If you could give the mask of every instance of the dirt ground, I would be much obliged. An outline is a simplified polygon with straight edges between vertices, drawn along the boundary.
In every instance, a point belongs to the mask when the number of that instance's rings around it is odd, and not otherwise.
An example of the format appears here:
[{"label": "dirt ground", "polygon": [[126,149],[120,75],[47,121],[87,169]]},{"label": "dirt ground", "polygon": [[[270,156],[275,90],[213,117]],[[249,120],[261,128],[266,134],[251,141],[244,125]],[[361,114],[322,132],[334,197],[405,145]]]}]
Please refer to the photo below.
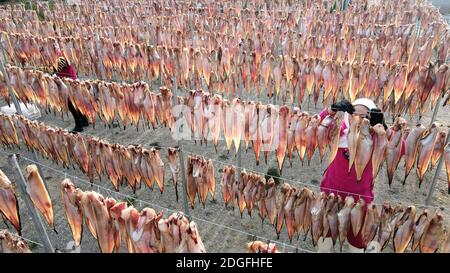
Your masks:
[{"label": "dirt ground", "polygon": [[[220,191],[221,170],[225,164],[237,164],[237,159],[233,149],[228,154],[224,140],[219,145],[217,154],[212,145],[202,146],[191,141],[183,141],[185,157],[190,153],[213,159],[216,173],[216,201],[208,200],[205,208],[197,203],[195,209],[189,211],[198,226],[207,252],[246,252],[246,242],[253,240],[270,240],[277,243],[281,252],[296,252],[315,251],[309,234],[306,240],[294,238],[290,243],[284,228],[278,240],[274,227],[266,221],[262,224],[255,209],[252,218],[246,213],[241,217],[238,210],[226,209]],[[183,211],[183,200],[180,193],[180,201],[177,203],[169,169],[167,165],[166,152],[163,148],[160,153],[165,165],[165,191],[161,195],[158,190],[151,190],[144,186],[133,194],[129,187],[125,185],[116,194],[107,178],[96,179],[92,188],[86,180],[88,178],[78,170],[65,170],[50,161],[39,158],[39,163],[62,172],[62,174],[42,166],[52,201],[57,235],[44,223],[52,244],[58,251],[67,252],[98,252],[99,248],[92,235],[84,229],[82,243],[79,249],[73,249],[70,229],[62,207],[60,188],[60,183],[66,175],[80,177],[76,179],[71,177],[75,185],[85,190],[95,190],[106,196],[111,196],[119,200],[125,200],[124,194],[138,199],[132,203],[136,208],[151,207],[158,211],[163,211],[166,216],[173,211]],[[388,185],[385,164],[376,179],[374,188],[375,196],[374,202],[378,204],[388,200],[392,203],[414,204],[419,207],[424,204],[435,170],[427,172],[425,180],[420,188],[415,174],[410,174],[404,187],[401,182],[404,175],[404,159],[402,159],[396,172],[391,189]],[[89,127],[83,134],[92,135],[122,144],[141,144],[147,148],[151,145],[170,146],[178,145],[172,138],[167,128],[159,128],[155,130],[143,130],[130,127],[124,130],[119,127],[113,128],[104,127],[98,119],[96,128]],[[282,182],[287,182],[294,186],[302,187],[303,182],[316,192],[326,165],[320,163],[318,152],[316,151],[310,165],[303,165],[295,153],[292,167],[287,160],[284,165]],[[440,173],[433,196],[432,207],[442,208],[448,226],[450,222],[448,186],[444,167]],[[22,157],[20,164],[23,170],[30,162],[25,158],[32,159],[32,153],[25,150],[8,150],[0,149],[0,169],[14,182],[18,180],[8,163],[5,153],[19,153]],[[37,242],[41,240],[34,227],[18,188],[17,190],[24,237]],[[271,152],[267,166],[262,159],[260,166],[256,166],[253,151],[249,148],[248,153],[242,152],[242,167],[258,172],[265,173],[269,167],[277,166],[275,154]],[[72,129],[73,121],[71,116],[62,117],[44,113],[40,120],[51,126]],[[450,124],[450,113],[448,106],[439,109],[436,120],[446,126]],[[428,127],[432,114],[431,110],[419,121],[417,116],[407,118],[410,128],[419,122]],[[316,107],[304,103],[303,109],[312,113],[317,113],[324,107],[320,104]],[[33,252],[43,252],[43,246],[30,243]],[[392,252],[392,242],[384,252]],[[7,227],[0,221],[0,229]],[[388,124],[393,121],[388,117]],[[260,101],[267,102],[265,97]],[[181,184],[178,190],[181,194]],[[337,245],[334,251],[339,251]],[[345,244],[344,252],[348,249]],[[1,106],[6,104],[2,101]]]}]

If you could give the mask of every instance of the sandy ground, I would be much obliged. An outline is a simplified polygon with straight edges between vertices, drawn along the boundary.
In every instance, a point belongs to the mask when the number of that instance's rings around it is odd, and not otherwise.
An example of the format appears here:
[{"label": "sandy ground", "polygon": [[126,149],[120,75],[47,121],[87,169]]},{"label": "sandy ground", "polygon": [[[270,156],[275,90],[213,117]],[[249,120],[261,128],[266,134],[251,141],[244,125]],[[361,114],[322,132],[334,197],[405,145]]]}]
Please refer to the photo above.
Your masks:
[{"label": "sandy ground", "polygon": [[[246,242],[256,239],[276,241],[280,250],[284,252],[293,252],[314,251],[310,234],[306,240],[296,238],[290,243],[284,228],[278,240],[275,229],[266,221],[262,224],[255,209],[252,218],[245,211],[242,219],[238,210],[226,209],[218,186],[224,164],[237,164],[237,159],[233,150],[228,154],[224,141],[220,142],[217,154],[212,145],[205,146],[195,145],[193,141],[184,141],[185,158],[189,152],[213,159],[216,173],[216,201],[208,200],[205,208],[197,203],[195,209],[189,211],[198,225],[203,241],[208,252],[246,252]],[[61,203],[60,183],[67,173],[81,179],[72,179],[77,186],[85,190],[95,190],[106,196],[111,196],[119,200],[125,200],[124,194],[145,202],[134,201],[133,205],[138,208],[151,207],[158,211],[163,211],[166,216],[174,210],[183,210],[182,197],[177,204],[169,167],[165,167],[165,189],[163,195],[157,190],[151,190],[144,186],[134,194],[128,186],[123,186],[119,193],[115,193],[111,184],[106,178],[96,179],[92,188],[86,180],[88,178],[78,170],[64,170],[50,161],[39,158],[40,163],[55,169],[62,173],[43,167],[53,205],[57,235],[44,224],[54,247],[63,252],[77,251],[86,252],[99,252],[98,246],[91,234],[84,229],[81,247],[73,251],[71,234]],[[401,183],[404,173],[404,159],[400,163],[391,188],[388,187],[385,165],[375,181],[375,204],[389,200],[393,203],[415,204],[419,206],[424,204],[435,171],[426,173],[426,179],[420,189],[415,173],[409,176],[404,187]],[[178,143],[170,137],[168,128],[160,128],[156,130],[136,130],[135,126],[124,130],[120,128],[106,128],[98,121],[95,130],[91,126],[84,134],[93,135],[122,144],[142,144],[145,148],[151,145],[174,146]],[[286,161],[283,171],[283,177],[292,185],[301,187],[303,182],[316,191],[326,166],[320,162],[317,150],[310,166],[302,164],[295,153],[292,167]],[[441,172],[434,192],[432,205],[443,209],[448,224],[450,217],[448,207],[450,199],[448,193],[445,167]],[[40,238],[34,227],[19,190],[17,190],[24,237],[40,243]],[[276,158],[274,152],[270,154],[268,164],[256,166],[253,152],[250,148],[248,153],[242,152],[242,167],[247,169],[265,173],[269,167],[276,166]],[[69,129],[73,128],[73,118],[65,116],[63,120],[59,115],[44,114],[40,120],[50,125]],[[0,153],[0,167],[13,182],[17,180],[6,160],[6,155]],[[32,159],[32,154],[24,149],[5,151],[9,153],[20,153],[22,157],[20,164],[23,170],[30,163],[26,158]],[[436,120],[446,125],[450,125],[450,116],[449,107],[440,108]],[[324,106],[308,107],[304,102],[303,109],[317,114]],[[428,126],[433,112],[430,111],[423,116],[420,123]],[[410,127],[418,122],[418,117],[407,117]],[[32,250],[38,252],[44,251],[41,246],[30,243]],[[162,150],[160,155],[167,165],[166,151]],[[392,244],[390,243],[385,252],[392,252]],[[7,227],[0,221],[0,228]],[[261,101],[268,102],[265,96]],[[393,121],[389,118],[389,124]]]}]

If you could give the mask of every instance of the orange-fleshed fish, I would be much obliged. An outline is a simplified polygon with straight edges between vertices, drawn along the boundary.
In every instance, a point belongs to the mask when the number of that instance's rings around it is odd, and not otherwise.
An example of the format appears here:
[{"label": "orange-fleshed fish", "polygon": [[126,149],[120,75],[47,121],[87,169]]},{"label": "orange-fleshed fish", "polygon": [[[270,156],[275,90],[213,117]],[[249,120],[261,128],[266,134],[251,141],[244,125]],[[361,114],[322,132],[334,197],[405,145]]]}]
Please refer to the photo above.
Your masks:
[{"label": "orange-fleshed fish", "polygon": [[157,184],[158,184],[160,191],[162,194],[164,187],[164,164],[159,155],[159,151],[155,148],[154,147],[150,149],[150,166],[155,179]]},{"label": "orange-fleshed fish", "polygon": [[178,180],[179,168],[178,149],[169,147],[168,150],[168,156],[167,156],[171,173],[172,173],[173,181],[175,189],[176,199],[178,203],[179,194],[178,196]]},{"label": "orange-fleshed fish", "polygon": [[448,181],[448,191],[450,195],[450,144],[447,144],[444,149],[444,156],[446,168]]},{"label": "orange-fleshed fish", "polygon": [[361,197],[352,209],[350,213],[350,219],[352,230],[354,236],[357,236],[362,228],[364,218],[365,214],[365,202]]},{"label": "orange-fleshed fish", "polygon": [[291,242],[295,232],[296,228],[295,221],[294,208],[294,204],[297,198],[297,189],[293,187],[292,187],[289,194],[289,198],[288,198],[284,207],[279,209],[284,209],[284,218],[288,236]]},{"label": "orange-fleshed fish", "polygon": [[394,209],[390,206],[389,202],[384,202],[382,207],[381,209],[380,220],[380,224],[378,232],[377,241],[378,242],[380,246],[380,250],[383,250],[387,245],[390,239],[395,227],[391,223],[391,217],[392,217],[394,213]]},{"label": "orange-fleshed fish", "polygon": [[43,181],[39,173],[36,165],[33,164],[26,167],[27,192],[36,208],[43,214],[50,227],[55,230],[53,218],[53,214],[52,203],[49,195],[46,189]]},{"label": "orange-fleshed fish", "polygon": [[361,233],[363,240],[364,245],[366,246],[374,239],[380,225],[380,214],[376,205],[374,204],[370,204],[372,205],[368,205],[364,219],[364,223],[361,229]]},{"label": "orange-fleshed fish", "polygon": [[310,226],[309,223],[306,223],[307,219],[309,221],[311,217],[307,217],[307,214],[310,215],[310,208],[312,203],[313,197],[313,192],[307,188],[303,188],[302,190],[297,192],[297,198],[294,205],[294,213],[296,232],[299,237],[303,229],[305,236],[309,230],[305,229]]},{"label": "orange-fleshed fish", "polygon": [[64,179],[61,183],[61,191],[64,210],[70,227],[72,232],[72,235],[76,246],[79,246],[81,242],[83,227],[83,216],[81,208],[79,203],[82,196],[82,192],[78,189],[76,189],[74,185],[70,179]]},{"label": "orange-fleshed fish", "polygon": [[438,134],[438,129],[439,123],[434,122],[431,126],[426,132],[419,141],[418,149],[417,164],[417,173],[419,180],[419,187],[420,187],[431,160],[434,147]]},{"label": "orange-fleshed fish", "polygon": [[278,162],[278,167],[280,171],[280,175],[282,173],[282,169],[286,153],[288,136],[289,124],[289,108],[286,106],[281,106],[278,112],[278,146],[276,150],[276,154]]},{"label": "orange-fleshed fish", "polygon": [[317,138],[317,132],[319,124],[321,119],[319,115],[316,115],[312,116],[309,122],[308,126],[305,131],[306,141],[306,149],[308,157],[308,164],[309,166],[312,157],[317,146],[318,139]]},{"label": "orange-fleshed fish", "polygon": [[318,145],[319,154],[321,162],[325,153],[325,150],[328,145],[330,141],[328,133],[331,125],[333,121],[333,117],[329,115],[328,114],[321,122],[317,130],[317,136],[318,142],[317,147]]},{"label": "orange-fleshed fish", "polygon": [[[436,81],[432,88],[430,92],[431,96],[431,105],[434,107],[439,96],[441,96],[444,94],[446,83],[446,77],[447,79],[449,74],[448,71],[449,67],[448,65],[444,63],[438,69],[436,73]],[[447,87],[448,85],[448,79],[447,81]]]},{"label": "orange-fleshed fish", "polygon": [[302,112],[297,122],[295,130],[295,143],[297,151],[299,157],[303,164],[303,161],[306,150],[307,144],[306,133],[306,129],[308,126],[310,118],[307,112]]},{"label": "orange-fleshed fish", "polygon": [[262,144],[262,124],[264,117],[266,109],[266,106],[258,102],[256,105],[257,113],[257,126],[255,127],[256,131],[255,136],[256,136],[252,141],[252,145],[254,152],[256,161],[256,165],[259,165],[259,157],[260,151]]},{"label": "orange-fleshed fish", "polygon": [[266,186],[267,188],[265,202],[268,217],[271,224],[274,226],[277,213],[277,209],[276,202],[277,204],[276,197],[276,186],[275,182],[272,177],[267,180]]},{"label": "orange-fleshed fish", "polygon": [[[271,151],[274,133],[274,129],[277,115],[277,111],[275,107],[273,105],[269,104],[265,109],[265,110],[262,114],[263,116],[261,124],[262,142],[263,150],[266,164],[267,164],[268,156],[270,151]],[[261,115],[261,111],[259,114]]]},{"label": "orange-fleshed fish", "polygon": [[424,229],[423,235],[420,240],[420,253],[432,253],[436,252],[440,245],[442,239],[444,235],[444,231],[443,218],[441,213],[438,209],[435,214],[435,215],[430,221]]},{"label": "orange-fleshed fish", "polygon": [[206,161],[206,163],[204,173],[204,174],[208,188],[208,192],[209,192],[212,198],[212,200],[215,200],[215,172],[213,164],[211,159],[210,159]]},{"label": "orange-fleshed fish", "polygon": [[246,203],[244,195],[244,190],[247,184],[249,179],[248,174],[245,170],[245,169],[241,171],[239,182],[237,189],[237,196],[238,194],[237,201],[238,205],[241,216],[242,217],[244,209],[245,209],[246,205]]},{"label": "orange-fleshed fish", "polygon": [[232,126],[232,137],[236,151],[236,153],[238,152],[240,145],[244,129],[244,107],[239,98],[235,98],[232,102],[232,107],[230,110],[233,112],[232,117],[233,115]]},{"label": "orange-fleshed fish", "polygon": [[217,147],[220,135],[220,132],[222,128],[222,118],[223,116],[221,103],[222,105],[222,99],[220,95],[216,94],[209,100],[209,104],[208,106],[209,110],[208,114],[208,127],[211,139],[217,151]]},{"label": "orange-fleshed fish", "polygon": [[[197,193],[197,186],[193,176],[194,162],[198,159],[189,155],[187,159],[186,168],[186,183],[185,187],[188,198],[190,204],[192,209],[194,208],[195,201],[195,197]],[[226,199],[225,199],[225,195],[223,200],[228,200]]]},{"label": "orange-fleshed fish", "polygon": [[18,202],[11,182],[7,176],[0,169],[0,212],[7,220],[11,222],[21,236],[21,227],[20,216],[18,212]]},{"label": "orange-fleshed fish", "polygon": [[264,178],[260,177],[259,178],[257,182],[257,186],[255,200],[257,202],[258,210],[258,214],[261,219],[262,223],[263,222],[267,215],[267,211],[265,203],[265,199],[267,194],[266,189],[266,182]]},{"label": "orange-fleshed fish", "polygon": [[327,236],[328,232],[329,231],[330,231],[332,240],[333,242],[333,246],[334,246],[339,236],[339,231],[338,218],[337,214],[339,209],[339,198],[334,195],[334,193],[330,193],[328,197],[326,208],[323,221],[324,221],[324,225],[323,236]]},{"label": "orange-fleshed fish", "polygon": [[342,247],[347,237],[347,234],[350,227],[350,215],[351,211],[355,204],[354,199],[352,196],[347,196],[344,201],[344,205],[340,210],[337,215],[338,217],[338,228],[339,234],[340,248],[342,252]]},{"label": "orange-fleshed fish", "polygon": [[406,124],[406,120],[400,117],[398,117],[395,121],[393,126],[390,129],[389,143],[388,143],[386,159],[387,157],[387,167],[389,187],[392,183],[394,173],[397,168],[399,162],[401,158],[401,154],[403,134],[403,129]]},{"label": "orange-fleshed fish", "polygon": [[337,154],[339,146],[340,132],[340,130],[343,118],[344,118],[344,114],[341,112],[337,112],[334,116],[333,120],[329,126],[328,132],[329,146],[330,149],[328,159],[328,165],[332,163],[334,160]]},{"label": "orange-fleshed fish", "polygon": [[181,233],[183,243],[180,246],[181,250],[183,248],[182,245],[185,244],[188,253],[206,253],[205,247],[199,234],[197,226],[194,221],[191,221],[183,233],[183,230]]},{"label": "orange-fleshed fish", "polygon": [[376,124],[376,125],[372,127],[374,132],[373,141],[372,165],[372,174],[375,182],[375,178],[378,174],[379,170],[383,163],[385,159],[386,155],[386,151],[388,143],[387,135],[385,130],[382,124]]},{"label": "orange-fleshed fish", "polygon": [[414,165],[416,158],[419,140],[423,137],[422,136],[426,129],[423,125],[419,124],[417,124],[409,133],[405,141],[405,178],[403,182],[403,184],[405,184],[406,179]]},{"label": "orange-fleshed fish", "polygon": [[113,224],[113,230],[115,246],[116,252],[120,252],[123,239],[126,244],[126,246],[128,253],[133,253],[133,246],[130,237],[127,232],[124,221],[121,217],[121,212],[127,208],[127,202],[117,202],[111,207],[109,207],[109,210]]},{"label": "orange-fleshed fish", "polygon": [[404,65],[402,65],[395,76],[394,85],[393,90],[394,88],[394,103],[397,104],[403,94],[405,88],[407,76],[407,67],[404,63]]},{"label": "orange-fleshed fish", "polygon": [[445,132],[439,132],[437,139],[435,143],[432,155],[431,162],[431,167],[433,168],[437,163],[443,152],[444,148],[444,147],[446,144],[447,133]]},{"label": "orange-fleshed fish", "polygon": [[236,192],[235,171],[236,171],[234,166],[230,167],[225,166],[223,170],[223,174],[222,179],[220,185],[222,190],[222,194],[226,207],[227,207],[230,202],[230,200],[234,208],[235,196]]},{"label": "orange-fleshed fish", "polygon": [[89,220],[92,229],[91,232],[95,232],[94,236],[97,240],[99,244],[100,249],[102,253],[112,253],[114,249],[114,242],[113,223],[109,212],[107,207],[105,203],[105,199],[99,194],[95,192],[89,191],[83,193],[82,197],[80,202],[83,209],[83,213]]},{"label": "orange-fleshed fish", "polygon": [[290,117],[287,135],[287,148],[290,164],[291,167],[292,165],[293,153],[296,146],[295,145],[295,129],[300,116],[299,111],[299,109],[295,107]]},{"label": "orange-fleshed fish", "polygon": [[348,144],[349,158],[349,169],[348,171],[350,172],[352,166],[355,160],[356,155],[356,151],[358,139],[359,131],[361,120],[360,116],[356,115],[354,116],[350,116],[349,119],[350,126],[349,131],[347,135]]},{"label": "orange-fleshed fish", "polygon": [[414,230],[414,226],[416,214],[416,208],[413,206],[409,206],[405,211],[402,217],[397,223],[394,234],[393,242],[394,248],[395,253],[403,253],[406,249],[413,236]]},{"label": "orange-fleshed fish", "polygon": [[311,206],[311,233],[313,245],[316,246],[318,241],[320,237],[323,233],[323,219],[325,211],[325,207],[327,199],[326,193],[322,192],[317,196],[314,196],[314,200]]},{"label": "orange-fleshed fish", "polygon": [[370,122],[368,119],[364,119],[361,121],[360,128],[357,143],[356,149],[355,162],[354,161],[357,181],[361,181],[363,171],[364,171],[371,158],[372,153],[373,149],[373,140],[370,131]]},{"label": "orange-fleshed fish", "polygon": [[428,226],[430,219],[429,215],[429,211],[428,209],[424,209],[420,215],[416,219],[413,227],[413,231],[412,246],[411,248],[413,252],[416,250],[420,243],[420,241],[424,233],[425,228]]},{"label": "orange-fleshed fish", "polygon": [[278,212],[276,224],[276,232],[278,237],[279,237],[283,224],[285,216],[285,212],[284,208],[290,196],[292,187],[287,183],[285,183],[281,186],[280,193],[281,197],[280,198],[280,202],[278,206],[280,208]]}]

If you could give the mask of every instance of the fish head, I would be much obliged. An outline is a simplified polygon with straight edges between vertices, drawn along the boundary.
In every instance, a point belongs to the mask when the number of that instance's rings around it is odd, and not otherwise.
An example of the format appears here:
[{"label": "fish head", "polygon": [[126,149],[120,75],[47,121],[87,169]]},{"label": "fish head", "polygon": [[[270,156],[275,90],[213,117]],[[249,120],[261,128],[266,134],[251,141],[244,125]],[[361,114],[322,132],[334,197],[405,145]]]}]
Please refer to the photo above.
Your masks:
[{"label": "fish head", "polygon": [[383,125],[379,123],[377,124],[376,125],[372,127],[374,132],[378,135],[386,135],[386,130],[385,130]]},{"label": "fish head", "polygon": [[127,210],[127,203],[125,202],[117,202],[116,204],[109,208],[110,215],[114,220],[118,220],[121,217],[122,213],[126,208]]},{"label": "fish head", "polygon": [[110,208],[111,208],[117,204],[115,203],[117,203],[115,199],[110,197],[111,198],[108,198],[104,200],[104,205],[105,203],[106,207],[108,210],[109,212]]},{"label": "fish head", "polygon": [[288,183],[284,183],[281,187],[280,191],[282,192],[280,193],[286,194],[290,192],[291,191],[291,187]]},{"label": "fish head", "polygon": [[354,198],[352,196],[348,195],[345,199],[345,206],[348,207],[352,208],[354,206],[355,202]]},{"label": "fish head", "polygon": [[279,111],[279,115],[285,117],[287,117],[289,114],[289,107],[288,107],[284,105],[285,106],[280,107]]},{"label": "fish head", "polygon": [[28,178],[29,177],[32,175],[35,175],[38,171],[37,166],[33,164],[29,165],[28,165],[25,170]]}]

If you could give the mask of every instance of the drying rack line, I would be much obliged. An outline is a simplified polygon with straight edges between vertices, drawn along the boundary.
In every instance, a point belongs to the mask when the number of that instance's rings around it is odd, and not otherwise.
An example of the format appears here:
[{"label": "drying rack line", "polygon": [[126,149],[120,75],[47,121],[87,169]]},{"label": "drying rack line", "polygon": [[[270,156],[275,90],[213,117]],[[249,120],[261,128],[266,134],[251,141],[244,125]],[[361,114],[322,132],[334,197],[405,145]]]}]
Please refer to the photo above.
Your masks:
[{"label": "drying rack line", "polygon": [[[360,194],[331,188],[323,187],[316,185],[286,178],[278,176],[271,175],[243,167],[240,167],[234,164],[214,159],[207,158],[214,162],[216,162],[222,165],[234,166],[235,168],[248,171],[259,175],[268,176],[293,183],[297,185],[302,185],[308,187],[312,187],[318,189],[319,191],[322,189],[332,192],[340,193],[344,194],[357,196],[360,198],[362,197],[371,198],[371,196],[364,195]],[[407,205],[413,205],[419,208],[426,208],[441,209],[443,206],[433,206],[415,203],[407,202],[400,200],[401,201],[395,200],[399,203]],[[55,169],[25,157],[21,156],[23,158],[38,165],[52,169],[57,172],[63,174],[65,173]],[[156,147],[161,149],[174,148],[173,146],[148,145],[151,147]],[[206,158],[196,153],[187,150],[183,147],[183,151],[189,154]],[[0,151],[0,152],[7,155],[11,155],[11,153]],[[448,208],[447,206],[443,208]]]},{"label": "drying rack line", "polygon": [[[178,212],[178,210],[171,209],[166,207],[162,206],[143,200],[134,197],[129,195],[114,191],[105,187],[98,185],[99,184],[94,185],[90,182],[86,180],[73,175],[71,175],[46,165],[40,163],[26,157],[20,155],[20,158],[41,166],[48,169],[63,175],[66,177],[73,177],[75,182],[80,182],[87,185],[96,187],[98,189],[102,189],[105,191],[128,198],[133,199],[137,201],[141,204],[146,204],[155,207],[159,208],[168,212]],[[263,240],[272,242],[281,245],[293,248],[294,249],[310,253],[314,253],[312,251],[295,246],[288,244],[275,240],[273,240],[257,235],[240,230],[224,225],[220,224],[207,220],[193,216],[191,216],[192,219],[227,229],[246,235],[255,237]],[[2,151],[0,152],[5,154],[9,154]]]},{"label": "drying rack line", "polygon": [[[261,175],[268,176],[273,177],[271,178],[276,178],[297,184],[316,188],[320,190],[321,189],[330,190],[328,191],[335,192],[344,193],[346,194],[355,195],[359,197],[370,197],[370,196],[344,191],[339,190],[325,187],[320,187],[320,186],[294,180],[278,176],[271,175],[253,170],[248,168],[243,167],[239,167],[231,163],[224,162],[219,160],[209,158],[211,161],[216,162],[223,165],[233,166],[237,168]],[[396,202],[407,205],[413,205],[416,207],[440,209],[443,206],[432,206],[407,202],[401,200]],[[183,151],[189,154],[197,156],[202,156],[195,153],[183,149]]]}]

